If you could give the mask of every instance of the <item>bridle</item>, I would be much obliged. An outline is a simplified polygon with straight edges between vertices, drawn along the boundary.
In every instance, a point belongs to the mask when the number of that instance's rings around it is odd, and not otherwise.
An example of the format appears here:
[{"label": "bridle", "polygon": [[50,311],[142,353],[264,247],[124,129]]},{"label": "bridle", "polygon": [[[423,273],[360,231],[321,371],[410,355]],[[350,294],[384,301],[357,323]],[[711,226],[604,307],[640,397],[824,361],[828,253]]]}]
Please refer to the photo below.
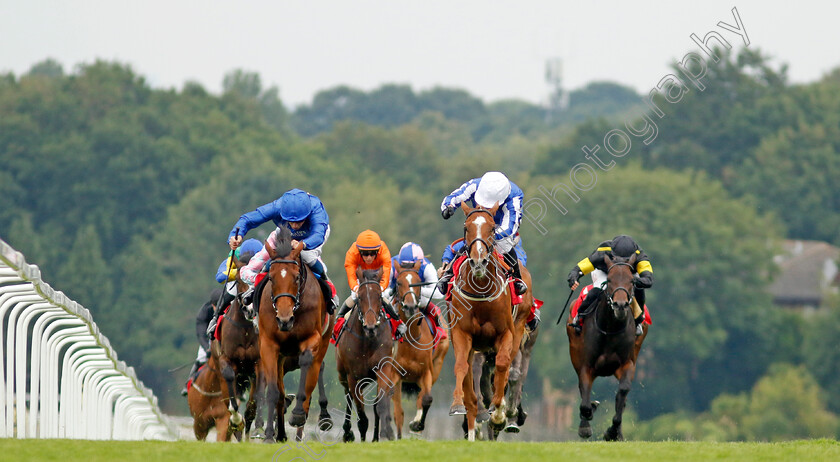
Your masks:
[{"label": "bridle", "polygon": [[[376,322],[373,327],[374,328],[378,327],[381,323],[384,317],[383,310],[381,306],[382,302],[381,294],[380,293],[379,301],[378,305]],[[361,324],[364,328],[364,318],[362,309],[361,304],[361,299],[357,303],[357,315]],[[361,291],[362,286],[374,284],[378,286],[380,282],[367,280],[360,283],[358,291]],[[372,301],[373,302],[370,298],[370,292],[367,293],[368,301],[367,299],[369,305],[373,305]]]},{"label": "bridle", "polygon": [[488,256],[492,254],[495,243],[495,234],[491,232],[490,237],[486,240],[480,237],[477,237],[471,241],[467,241],[467,228],[466,223],[470,218],[473,215],[477,213],[485,213],[490,217],[490,221],[494,223],[494,218],[490,213],[490,211],[479,208],[471,211],[466,216],[464,228],[464,241],[467,242],[466,249],[466,253],[469,257],[472,247],[479,242],[484,244],[488,252]]},{"label": "bridle", "polygon": [[[607,297],[607,302],[611,308],[615,309],[614,295],[618,292],[622,291],[626,293],[628,297],[628,301],[633,299],[633,295],[630,290],[624,287],[618,287],[610,293],[605,292]],[[609,274],[614,267],[621,266],[625,266],[629,267],[632,271],[633,267],[630,263],[624,262],[616,262],[611,265],[608,269],[607,274],[609,279]]]},{"label": "bridle", "polygon": [[276,303],[278,299],[285,297],[291,298],[294,304],[293,309],[293,314],[300,306],[300,301],[303,289],[305,287],[306,279],[306,269],[302,264],[300,257],[296,260],[280,259],[280,258],[271,260],[268,265],[269,273],[268,277],[274,287],[275,282],[271,276],[270,271],[271,265],[276,264],[292,264],[298,266],[299,270],[298,275],[296,278],[297,288],[297,293],[295,294],[285,292],[274,295],[272,295],[272,305],[276,314],[277,310]]}]

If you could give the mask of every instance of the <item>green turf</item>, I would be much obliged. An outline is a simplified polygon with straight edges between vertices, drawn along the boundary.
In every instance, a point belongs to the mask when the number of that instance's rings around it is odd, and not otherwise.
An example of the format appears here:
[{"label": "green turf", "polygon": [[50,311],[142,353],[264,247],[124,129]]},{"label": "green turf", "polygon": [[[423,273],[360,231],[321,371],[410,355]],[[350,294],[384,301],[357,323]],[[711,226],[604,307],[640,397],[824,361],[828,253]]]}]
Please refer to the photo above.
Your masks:
[{"label": "green turf", "polygon": [[677,442],[571,443],[508,443],[408,440],[399,442],[338,444],[328,447],[316,442],[311,442],[309,452],[293,443],[272,445],[259,444],[224,444],[192,442],[110,442],[67,440],[16,440],[0,439],[0,461],[107,461],[178,462],[228,460],[278,462],[319,460],[341,462],[352,461],[435,462],[463,460],[529,462],[569,460],[583,462],[614,461],[697,461],[724,460],[753,461],[840,461],[840,443],[832,440],[814,440],[777,443],[698,443]]}]

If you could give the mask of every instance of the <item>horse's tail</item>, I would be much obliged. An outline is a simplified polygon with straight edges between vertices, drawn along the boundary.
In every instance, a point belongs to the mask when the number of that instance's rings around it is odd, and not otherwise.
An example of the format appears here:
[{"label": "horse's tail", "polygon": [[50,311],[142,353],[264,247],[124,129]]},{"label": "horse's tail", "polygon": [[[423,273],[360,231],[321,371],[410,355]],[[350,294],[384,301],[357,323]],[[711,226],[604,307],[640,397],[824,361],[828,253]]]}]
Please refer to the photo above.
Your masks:
[{"label": "horse's tail", "polygon": [[421,388],[417,384],[403,381],[401,385],[402,392],[408,396],[417,396],[421,392]]}]

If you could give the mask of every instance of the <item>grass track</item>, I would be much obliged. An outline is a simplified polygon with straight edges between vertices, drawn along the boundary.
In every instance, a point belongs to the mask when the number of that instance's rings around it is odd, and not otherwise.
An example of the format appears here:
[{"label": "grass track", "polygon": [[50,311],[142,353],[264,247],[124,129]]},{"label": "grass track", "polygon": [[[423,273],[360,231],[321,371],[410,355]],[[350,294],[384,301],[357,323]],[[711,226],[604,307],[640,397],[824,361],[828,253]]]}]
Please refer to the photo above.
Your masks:
[{"label": "grass track", "polygon": [[104,461],[179,462],[223,460],[286,462],[293,460],[319,460],[340,462],[361,461],[437,462],[483,460],[531,462],[567,460],[591,462],[602,461],[641,461],[650,462],[730,460],[747,461],[840,461],[840,443],[833,440],[811,440],[776,443],[640,442],[608,443],[601,442],[581,443],[505,443],[407,440],[399,442],[339,444],[327,447],[315,442],[310,443],[311,453],[293,443],[287,445],[239,444],[214,444],[195,442],[110,442],[67,440],[19,440],[1,439],[0,444],[0,461]]}]

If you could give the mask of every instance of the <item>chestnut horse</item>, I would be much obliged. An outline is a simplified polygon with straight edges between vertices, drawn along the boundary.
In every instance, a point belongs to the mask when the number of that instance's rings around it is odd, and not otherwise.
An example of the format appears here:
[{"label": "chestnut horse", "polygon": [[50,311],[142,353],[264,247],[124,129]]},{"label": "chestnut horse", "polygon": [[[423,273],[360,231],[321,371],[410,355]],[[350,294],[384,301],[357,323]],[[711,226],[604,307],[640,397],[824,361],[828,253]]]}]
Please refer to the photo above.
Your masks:
[{"label": "chestnut horse", "polygon": [[[346,407],[343,438],[345,442],[353,441],[351,418],[351,408],[354,404],[358,415],[358,428],[361,440],[365,441],[369,422],[364,409],[365,403],[374,407],[374,431],[372,441],[379,441],[380,427],[382,439],[393,439],[393,432],[390,425],[391,417],[389,401],[393,392],[393,369],[399,367],[391,356],[394,344],[390,324],[383,311],[380,281],[381,270],[365,270],[362,274],[357,292],[358,298],[356,305],[350,312],[345,331],[336,344],[336,358],[339,380],[345,390]],[[370,397],[368,392],[375,383],[377,392],[375,397]]]},{"label": "chestnut horse", "polygon": [[[495,351],[494,381],[490,422],[498,429],[504,427],[506,415],[505,389],[513,356],[521,341],[529,310],[514,309],[532,302],[531,296],[524,297],[521,304],[512,307],[510,288],[499,256],[494,252],[495,236],[494,216],[498,205],[490,209],[471,208],[463,202],[461,206],[466,216],[464,228],[467,258],[453,278],[450,314],[451,340],[455,350],[455,387],[450,415],[466,415],[468,440],[474,441],[477,410],[477,397],[474,387],[472,364],[474,351]],[[530,288],[530,279],[525,269],[521,267],[523,279]]]},{"label": "chestnut horse", "polygon": [[619,382],[612,424],[604,434],[604,439],[608,441],[624,440],[621,429],[623,412],[635,373],[636,361],[639,351],[648,331],[648,326],[643,324],[643,334],[637,337],[635,333],[635,325],[631,311],[633,288],[633,270],[636,264],[636,255],[628,259],[617,257],[612,258],[604,257],[608,267],[606,288],[595,304],[594,312],[586,317],[580,333],[576,333],[572,327],[567,326],[571,360],[579,380],[579,390],[581,394],[579,436],[587,439],[593,434],[589,423],[599,402],[590,400],[591,390],[595,377],[615,375]]},{"label": "chestnut horse", "polygon": [[[236,280],[237,294],[229,308],[219,320],[219,340],[213,340],[210,353],[217,358],[222,377],[226,381],[227,389],[231,391],[228,409],[231,414],[231,424],[238,439],[241,440],[243,419],[239,412],[239,401],[244,395],[245,388],[250,390],[246,407],[244,423],[245,436],[247,441],[256,412],[256,369],[259,358],[259,338],[253,322],[255,314],[251,308],[243,303],[242,295],[249,287],[243,282],[237,272]],[[238,262],[233,260],[234,267],[244,266],[244,262]]]},{"label": "chestnut horse", "polygon": [[[285,227],[280,227],[274,247],[267,242],[266,247],[270,258],[267,281],[260,295],[259,312],[260,365],[261,379],[265,386],[265,399],[268,408],[265,437],[265,443],[275,442],[275,426],[284,438],[285,391],[283,380],[287,360],[295,358],[301,371],[295,406],[288,423],[295,427],[303,427],[308,414],[312,393],[318,382],[321,365],[329,344],[325,335],[331,322],[326,310],[327,306],[320,286],[313,272],[301,259],[302,243],[292,248],[290,231]],[[263,400],[262,393],[258,393],[258,399]]]},{"label": "chestnut horse", "polygon": [[230,425],[231,414],[228,409],[229,396],[227,387],[223,379],[215,356],[210,356],[205,364],[199,371],[188,392],[188,404],[191,414],[194,419],[193,428],[196,439],[200,441],[205,440],[211,428],[215,426],[217,434],[217,442],[229,441],[234,428]]},{"label": "chestnut horse", "polygon": [[408,426],[412,432],[422,432],[425,427],[425,420],[432,401],[431,388],[438,379],[449,344],[449,338],[442,339],[435,348],[434,344],[435,334],[432,334],[424,315],[420,312],[421,286],[419,269],[422,262],[416,262],[413,267],[408,268],[396,267],[397,275],[397,290],[394,296],[394,301],[401,319],[408,326],[405,341],[398,343],[396,361],[405,371],[404,376],[395,372],[392,376],[395,391],[393,397],[395,422],[397,430],[397,438],[401,438],[404,415],[401,402],[402,394],[401,382],[415,384],[416,388],[406,387],[407,394],[413,393],[419,387],[416,405],[417,413]]}]

